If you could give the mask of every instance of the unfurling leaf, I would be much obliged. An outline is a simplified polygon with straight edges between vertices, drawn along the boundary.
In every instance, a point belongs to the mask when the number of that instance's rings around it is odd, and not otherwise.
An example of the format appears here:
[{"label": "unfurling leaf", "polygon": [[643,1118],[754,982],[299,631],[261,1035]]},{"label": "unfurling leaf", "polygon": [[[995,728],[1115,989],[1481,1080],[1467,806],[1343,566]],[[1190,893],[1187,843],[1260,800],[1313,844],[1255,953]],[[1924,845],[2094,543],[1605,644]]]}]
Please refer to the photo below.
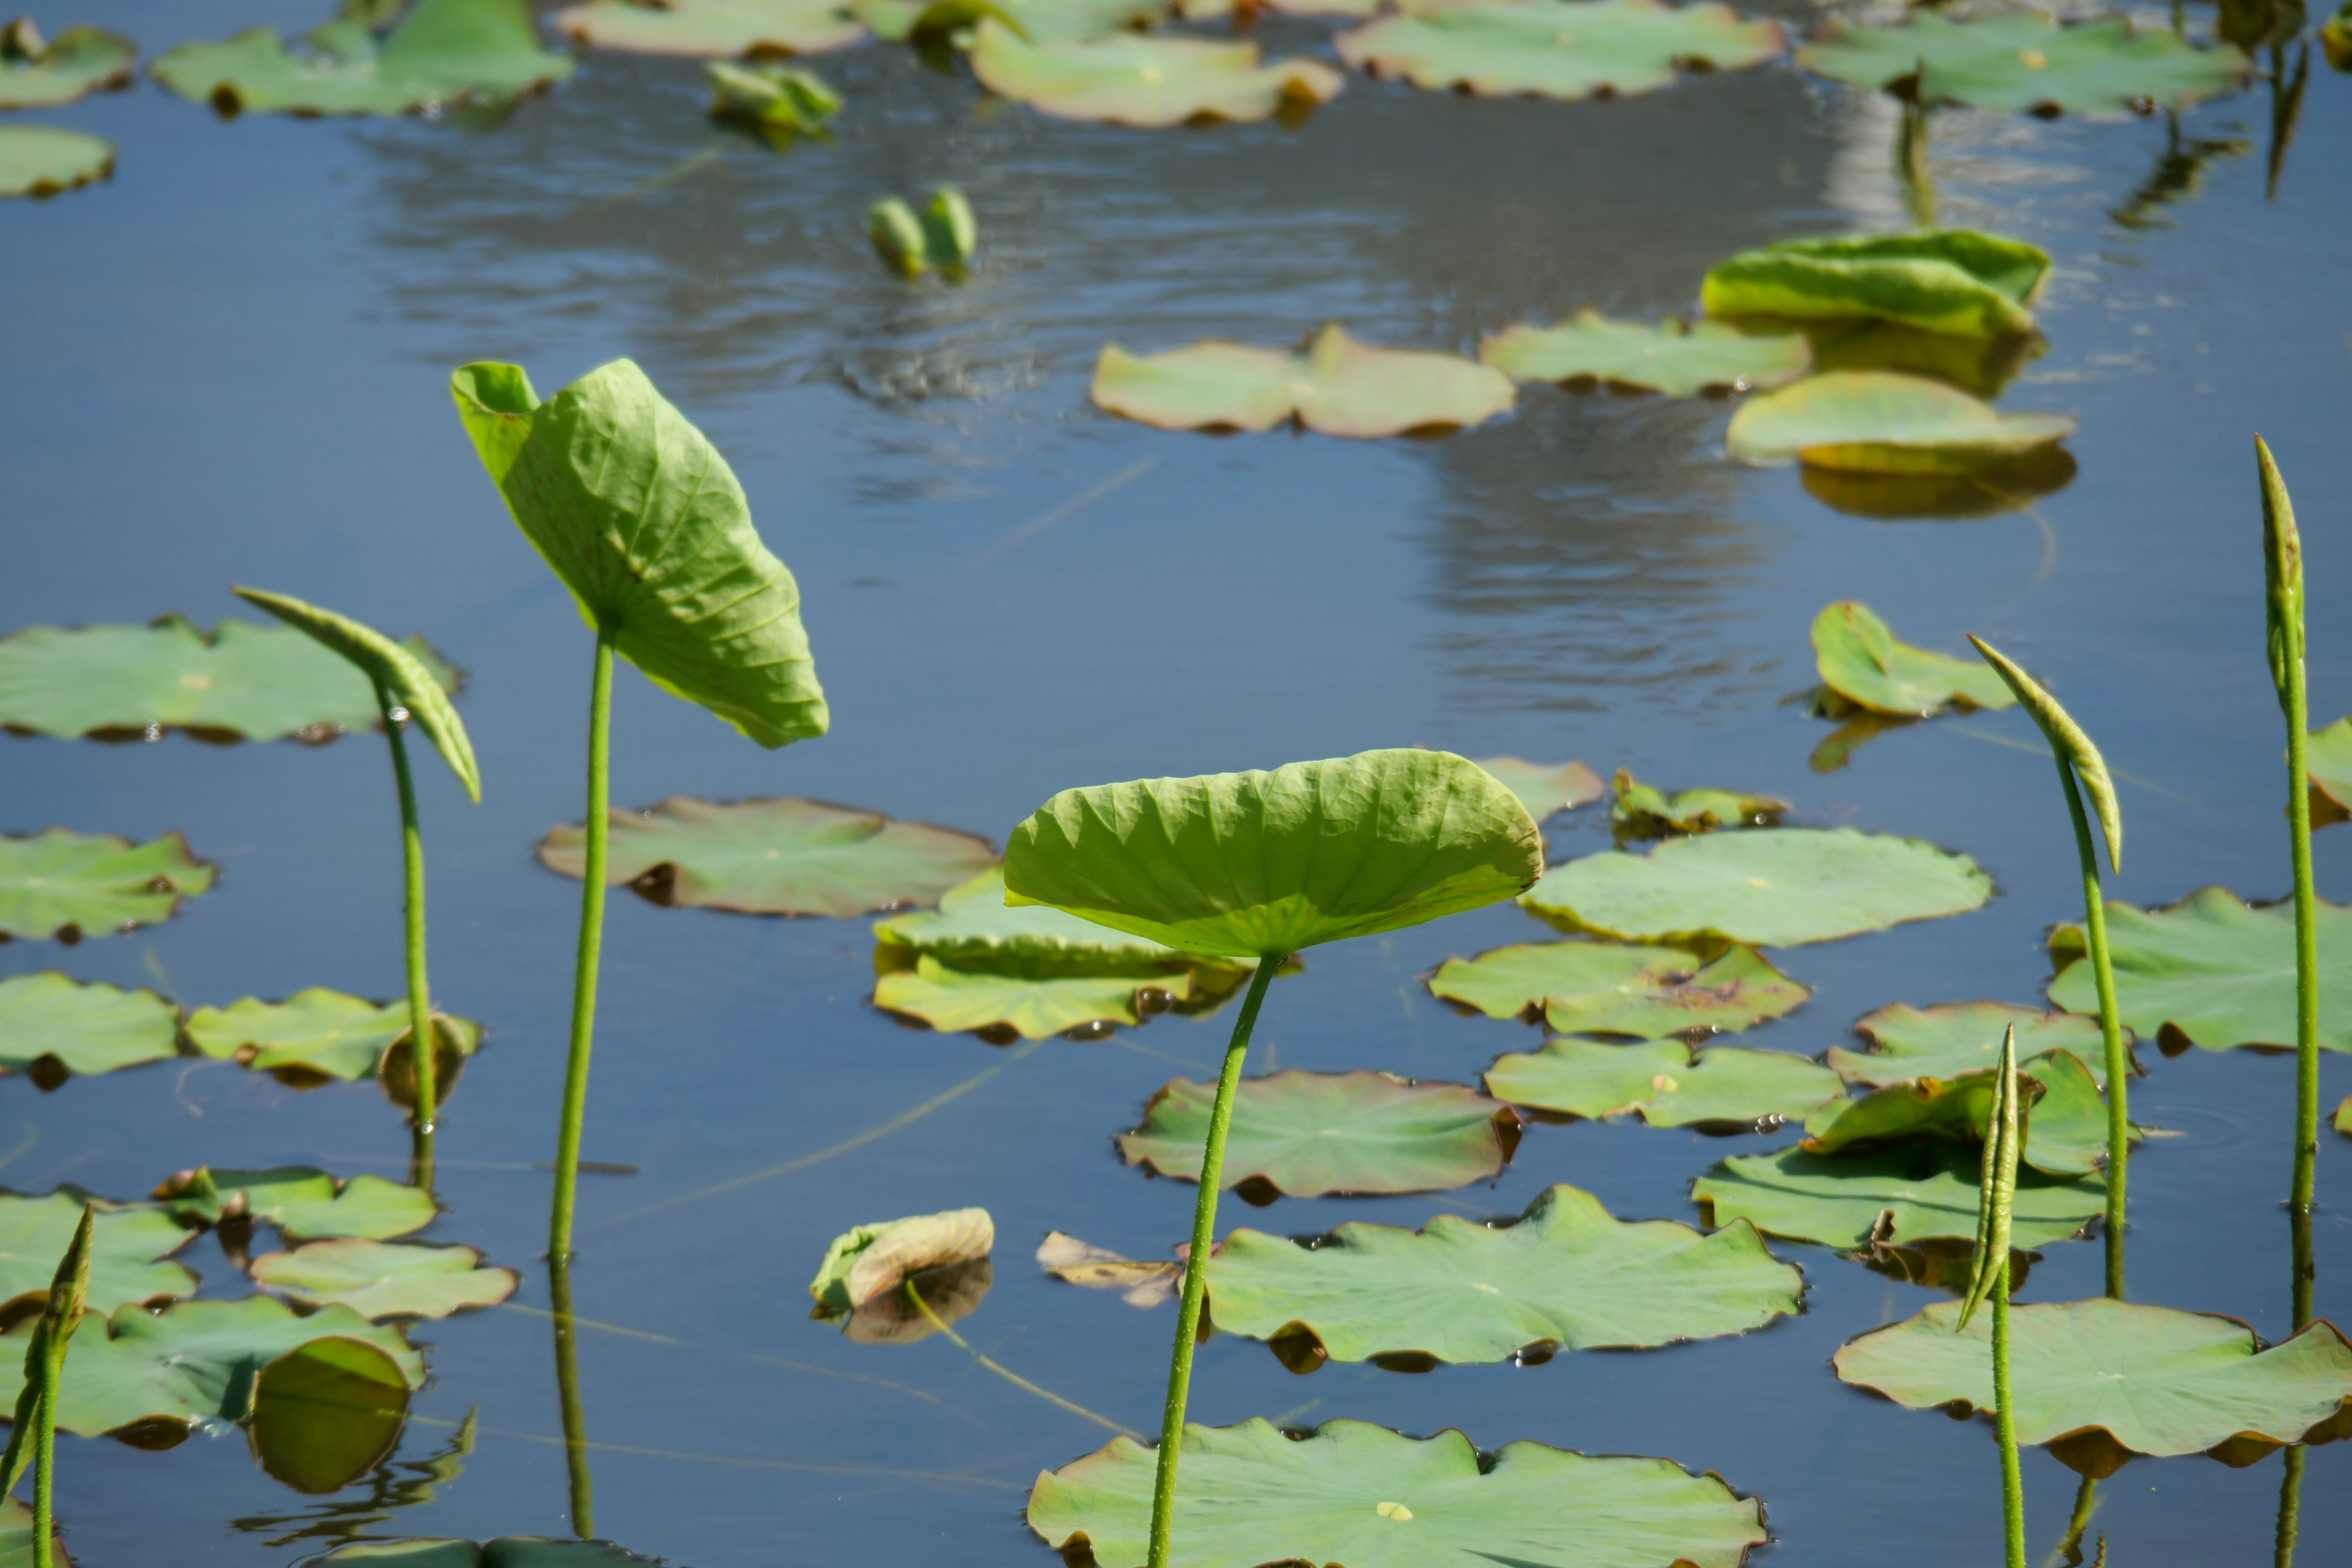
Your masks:
[{"label": "unfurling leaf", "polygon": [[2050,693],[2021,668],[1980,638],[1969,633],[1969,641],[2004,680],[2048,739],[2062,762],[2070,766],[2091,799],[2106,841],[2111,868],[2119,873],[2122,830],[2119,804],[2111,774],[2095,743]]},{"label": "unfurling leaf", "polygon": [[2275,689],[2283,711],[2289,704],[2290,667],[2305,658],[2305,591],[2299,535],[2288,490],[2265,442],[2255,437],[2263,509],[2266,620],[2270,665]]}]

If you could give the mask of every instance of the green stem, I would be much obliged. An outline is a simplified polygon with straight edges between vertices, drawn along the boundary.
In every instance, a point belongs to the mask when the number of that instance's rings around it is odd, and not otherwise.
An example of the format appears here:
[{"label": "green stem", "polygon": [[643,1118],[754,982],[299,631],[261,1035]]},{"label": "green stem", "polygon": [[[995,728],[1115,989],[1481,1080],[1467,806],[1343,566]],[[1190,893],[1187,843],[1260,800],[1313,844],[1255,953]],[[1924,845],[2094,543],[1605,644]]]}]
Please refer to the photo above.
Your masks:
[{"label": "green stem", "polygon": [[2291,1211],[2289,1215],[2292,1245],[2292,1310],[2294,1325],[2298,1331],[2312,1321],[2316,1273],[2312,1237],[2312,1215],[2308,1210]]},{"label": "green stem", "polygon": [[2285,1470],[2280,1495],[2274,1537],[2273,1568],[2292,1568],[2299,1531],[2300,1490],[2305,1470],[2306,1449],[2300,1444],[2287,1447],[2284,1455]]},{"label": "green stem", "polygon": [[2004,1257],[1991,1292],[1993,1312],[1991,1331],[1996,1422],[2002,1472],[2007,1568],[2026,1568],[2026,1545],[2023,1493],[2011,1383],[2010,1301],[2011,1262]]},{"label": "green stem", "polygon": [[583,1541],[593,1538],[593,1482],[578,1370],[576,1337],[568,1258],[559,1255],[551,1258],[550,1274],[559,1398],[569,1479],[570,1513],[574,1534]]},{"label": "green stem", "polygon": [[2084,1476],[2079,1482],[2074,1510],[2064,1536],[2045,1563],[2043,1568],[2078,1568],[2083,1561],[2080,1543],[2097,1508],[2098,1482],[2097,1478]]},{"label": "green stem", "polygon": [[2107,1133],[2105,1256],[2105,1295],[2120,1300],[2125,1292],[2124,1250],[2129,1154],[2127,1101],[2128,1061],[2116,1000],[2095,847],[2078,784],[2065,758],[2059,757],[2057,763],[2070,813],[2083,880],[2086,937],[2100,1007],[2106,1095]]},{"label": "green stem", "polygon": [[430,1128],[415,1126],[412,1130],[412,1156],[407,1184],[430,1193],[436,1182],[436,1167],[435,1131]]},{"label": "green stem", "polygon": [[406,976],[411,1018],[410,1040],[415,1084],[414,1125],[429,1134],[436,1121],[436,1037],[432,1026],[426,954],[424,855],[413,778],[397,706],[388,689],[379,681],[376,693],[394,761],[403,829]]},{"label": "green stem", "polygon": [[604,903],[609,803],[610,700],[613,668],[612,633],[601,629],[595,649],[590,717],[583,894],[572,1022],[556,1164],[549,1258],[555,1263],[569,1261],[578,1165],[594,1021]]},{"label": "green stem", "polygon": [[57,1394],[62,1380],[68,1335],[58,1331],[45,1342],[41,1375],[43,1384],[37,1406],[37,1438],[34,1497],[34,1558],[36,1568],[53,1568],[54,1479]]},{"label": "green stem", "polygon": [[[2305,665],[2300,655],[2285,660],[2289,786],[2288,814],[2293,860],[2297,972],[2297,1108],[2291,1212],[2308,1215],[2313,1205],[2320,1102],[2318,1041],[2318,972],[2306,748],[2308,715]],[[2308,1321],[2308,1295],[2298,1278],[2296,1329]]]},{"label": "green stem", "polygon": [[1928,107],[1911,98],[1904,100],[1896,145],[1896,174],[1905,190],[1906,204],[1916,226],[1925,231],[1936,228],[1937,198],[1929,159]]},{"label": "green stem", "polygon": [[1278,955],[1264,955],[1253,975],[1225,1054],[1203,1152],[1191,1248],[1188,1254],[1157,1458],[1148,1568],[1167,1568],[1170,1556],[1178,1467],[1191,1373],[1206,1285],[1206,1273],[1213,1241],[1223,1157],[1235,1093],[1254,1026],[1269,983],[1282,960]]}]

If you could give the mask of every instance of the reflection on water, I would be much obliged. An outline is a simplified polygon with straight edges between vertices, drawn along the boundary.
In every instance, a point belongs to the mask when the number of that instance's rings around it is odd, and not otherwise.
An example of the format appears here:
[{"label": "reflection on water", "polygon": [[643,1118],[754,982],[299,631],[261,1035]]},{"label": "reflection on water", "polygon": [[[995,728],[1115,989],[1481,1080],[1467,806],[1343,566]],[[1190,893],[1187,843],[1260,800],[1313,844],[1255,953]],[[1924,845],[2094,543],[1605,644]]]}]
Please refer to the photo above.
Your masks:
[{"label": "reflection on water", "polygon": [[475,1445],[476,1415],[470,1411],[454,1433],[425,1459],[391,1459],[366,1477],[364,1494],[320,1503],[289,1512],[255,1515],[232,1520],[233,1529],[266,1537],[261,1544],[276,1550],[311,1541],[328,1546],[389,1538],[376,1533],[376,1527],[388,1523],[402,1510],[431,1503],[442,1487],[460,1476]]}]

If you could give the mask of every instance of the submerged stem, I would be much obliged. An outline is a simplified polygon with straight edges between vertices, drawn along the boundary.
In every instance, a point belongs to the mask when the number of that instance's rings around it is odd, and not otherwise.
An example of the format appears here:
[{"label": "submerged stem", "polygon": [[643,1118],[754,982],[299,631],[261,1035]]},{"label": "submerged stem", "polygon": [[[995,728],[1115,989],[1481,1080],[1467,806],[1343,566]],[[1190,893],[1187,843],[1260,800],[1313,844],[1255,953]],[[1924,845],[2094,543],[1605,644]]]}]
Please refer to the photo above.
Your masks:
[{"label": "submerged stem", "polygon": [[600,628],[594,659],[590,715],[583,899],[576,962],[572,1015],[560,1127],[551,1225],[550,1260],[560,1265],[570,1258],[578,1164],[594,1020],[604,902],[609,803],[609,753],[613,637],[609,628]]},{"label": "submerged stem", "polygon": [[2085,934],[2099,1000],[2106,1094],[2107,1132],[2105,1252],[2105,1295],[2120,1300],[2125,1290],[2124,1234],[2126,1224],[2129,1147],[2126,1085],[2129,1067],[2116,994],[2095,846],[2079,787],[2069,762],[2062,755],[2056,763],[2069,808],[2084,886]]},{"label": "submerged stem", "polygon": [[588,1445],[579,1380],[576,1337],[568,1257],[560,1253],[550,1258],[550,1276],[560,1410],[568,1469],[571,1521],[576,1536],[585,1541],[593,1537],[593,1478],[588,1460]]},{"label": "submerged stem", "polygon": [[2005,1254],[2000,1264],[1991,1294],[1992,1311],[1991,1336],[1997,1434],[2001,1461],[2007,1568],[2026,1568],[2026,1540],[2021,1474],[2011,1393],[2010,1331],[2011,1262]]},{"label": "submerged stem", "polygon": [[410,1043],[415,1088],[412,1121],[428,1134],[436,1121],[436,1037],[432,1026],[425,942],[425,869],[418,815],[412,773],[403,731],[403,713],[389,689],[378,680],[375,690],[394,766],[403,829],[406,980],[410,1011]]}]

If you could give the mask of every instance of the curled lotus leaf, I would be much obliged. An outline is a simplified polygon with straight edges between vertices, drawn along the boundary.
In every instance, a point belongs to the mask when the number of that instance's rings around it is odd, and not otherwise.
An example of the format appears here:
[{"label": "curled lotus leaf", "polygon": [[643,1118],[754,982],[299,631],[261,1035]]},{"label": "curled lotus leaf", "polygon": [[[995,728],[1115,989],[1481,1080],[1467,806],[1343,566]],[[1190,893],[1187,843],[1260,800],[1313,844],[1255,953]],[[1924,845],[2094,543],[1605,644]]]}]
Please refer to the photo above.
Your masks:
[{"label": "curled lotus leaf", "polygon": [[[1664,1458],[1585,1455],[1521,1440],[1485,1456],[1456,1429],[1419,1439],[1360,1421],[1331,1420],[1301,1438],[1255,1418],[1229,1428],[1186,1426],[1180,1456],[1188,1483],[1177,1492],[1172,1526],[1185,1568],[1246,1568],[1275,1562],[1344,1563],[1348,1568],[1492,1568],[1499,1557],[1517,1568],[1654,1568],[1671,1563],[1696,1568],[1736,1568],[1749,1548],[1768,1539],[1759,1502],[1737,1496],[1717,1475],[1696,1476]],[[1154,1449],[1120,1436],[1096,1453],[1040,1476],[1026,1505],[1029,1528],[1066,1553],[1088,1547],[1097,1564],[1132,1568],[1145,1563],[1156,1462]]]},{"label": "curled lotus leaf", "polygon": [[1485,1075],[1489,1094],[1528,1109],[1593,1119],[1637,1116],[1652,1126],[1759,1127],[1801,1120],[1844,1097],[1845,1086],[1834,1074],[1801,1056],[1730,1047],[1692,1047],[1674,1038],[1622,1045],[1575,1039],[1554,1039],[1534,1053],[1512,1053],[1498,1058]]},{"label": "curled lotus leaf", "polygon": [[1655,0],[1519,0],[1446,5],[1382,18],[1339,37],[1336,46],[1346,63],[1379,75],[1399,77],[1429,89],[1463,89],[1485,96],[1533,94],[1559,99],[1636,95],[1670,86],[1681,68],[1728,70],[1755,68],[1780,57],[1786,46],[1780,24],[1768,18],[1744,18],[1723,4],[1707,3],[1673,7]]},{"label": "curled lotus leaf", "polygon": [[821,1321],[838,1321],[842,1337],[852,1343],[869,1345],[902,1345],[920,1342],[971,1314],[982,1305],[992,1285],[992,1262],[984,1257],[910,1274],[898,1289],[877,1296],[847,1314],[812,1313]]},{"label": "curled lotus leaf", "polygon": [[1811,637],[1820,676],[1829,690],[1853,706],[1874,713],[1911,717],[1927,716],[1946,710],[2005,709],[2015,705],[2016,697],[1997,672],[1977,660],[1958,658],[1899,641],[1884,620],[1866,605],[1853,600],[1826,605],[1812,623]]},{"label": "curled lotus leaf", "polygon": [[849,47],[866,37],[866,28],[843,0],[593,0],[555,13],[553,25],[567,37],[594,47],[636,53],[722,58],[809,55]]},{"label": "curled lotus leaf", "polygon": [[1731,457],[1767,466],[1801,459],[1810,466],[1850,472],[1938,475],[1967,474],[2062,440],[2075,431],[2073,416],[2002,413],[1958,389],[1923,378],[1885,372],[1842,371],[1818,374],[1747,401],[1734,416],[1726,437]]},{"label": "curled lotus leaf", "polygon": [[1050,964],[1035,973],[1076,974],[1097,967],[1108,972],[1134,973],[1136,966],[1184,962],[1185,956],[1160,943],[1082,919],[1045,905],[1007,905],[1002,867],[992,866],[942,894],[937,911],[918,910],[877,921],[874,929],[878,944],[955,962],[981,961]]},{"label": "curled lotus leaf", "polygon": [[[1713,316],[1819,321],[1877,320],[1942,337],[1987,338],[2029,333],[2035,324],[2031,308],[2049,273],[2048,253],[2023,241],[1972,230],[1936,230],[1901,234],[1790,239],[1738,254],[1710,269],[1702,285],[1702,306]],[[1906,369],[1850,346],[1836,369],[1861,358],[1873,363],[1856,368]]]},{"label": "curled lotus leaf", "polygon": [[1694,1029],[1732,1033],[1792,1011],[1810,995],[1810,988],[1783,975],[1752,949],[1734,946],[1709,962],[1683,948],[1581,942],[1507,946],[1469,960],[1448,959],[1428,981],[1433,994],[1496,1017],[1540,1018],[1559,1032],[1654,1037]]},{"label": "curled lotus leaf", "polygon": [[131,39],[97,26],[69,26],[52,39],[45,39],[28,16],[0,25],[0,110],[52,108],[75,101],[91,92],[126,89],[132,85],[138,47]]},{"label": "curled lotus leaf", "polygon": [[1768,826],[1790,809],[1790,803],[1770,796],[1710,788],[1696,788],[1671,794],[1635,780],[1629,772],[1620,769],[1613,782],[1612,824],[1622,833],[1643,836],[1709,832],[1727,826]]},{"label": "curled lotus leaf", "polygon": [[1477,764],[1495,776],[1519,799],[1538,824],[1563,811],[1575,809],[1601,799],[1605,790],[1596,773],[1578,760],[1554,765],[1530,763],[1514,756],[1477,759]]},{"label": "curled lotus leaf", "polygon": [[1602,384],[1687,397],[1705,393],[1747,392],[1780,386],[1804,375],[1812,366],[1812,351],[1802,334],[1750,333],[1717,321],[1684,322],[1671,317],[1654,325],[1610,320],[1589,309],[1552,327],[1515,326],[1481,342],[1479,359],[1517,381]]},{"label": "curled lotus leaf", "polygon": [[158,1187],[152,1196],[184,1223],[212,1226],[232,1218],[270,1224],[291,1240],[355,1237],[383,1241],[421,1229],[437,1216],[438,1207],[431,1193],[365,1173],[340,1183],[328,1173],[305,1165],[254,1171],[202,1168],[177,1173]]},{"label": "curled lotus leaf", "polygon": [[175,1056],[181,1022],[177,1006],[149,989],[131,990],[100,983],[79,983],[54,971],[0,979],[0,1070],[31,1073],[37,1083],[53,1087],[67,1075],[97,1075]]},{"label": "curled lotus leaf", "polygon": [[1048,1233],[1037,1250],[1036,1260],[1050,1277],[1087,1289],[1117,1290],[1129,1305],[1146,1310],[1172,1299],[1181,1280],[1181,1263],[1138,1261],[1057,1231]]},{"label": "curled lotus leaf", "polygon": [[[310,987],[277,1003],[247,996],[225,1007],[203,1006],[192,1011],[184,1026],[187,1038],[202,1056],[232,1060],[300,1086],[324,1079],[348,1082],[377,1077],[390,1089],[400,1074],[411,1027],[406,999],[381,1005],[324,987]],[[443,1095],[452,1089],[467,1060],[478,1049],[483,1031],[474,1021],[438,1012],[433,1015]]]},{"label": "curled lotus leaf", "polygon": [[1014,1038],[1040,1039],[1064,1034],[1090,1038],[1120,1025],[1136,1026],[1152,1014],[1194,999],[1195,975],[1182,969],[1143,968],[1142,972],[1052,973],[951,965],[922,953],[912,968],[879,975],[872,1001],[881,1010],[918,1020],[940,1032],[975,1032],[994,1042],[1008,1043]]},{"label": "curled lotus leaf", "polygon": [[[1745,1218],[1765,1234],[1849,1250],[1873,1244],[1908,1245],[1937,1237],[1973,1241],[1978,1222],[1979,1150],[1955,1144],[1918,1143],[1825,1157],[1792,1148],[1771,1153],[1727,1158],[1693,1184],[1693,1195],[1712,1226]],[[2097,1177],[2054,1177],[2025,1169],[2020,1174],[2012,1212],[2011,1246],[2023,1249],[2078,1237],[2105,1213],[2105,1187]]]},{"label": "curled lotus leaf", "polygon": [[1947,1080],[1996,1064],[2005,1028],[2015,1026],[2021,1061],[2060,1047],[2075,1056],[2104,1090],[2102,1037],[2097,1018],[1981,1000],[1920,1008],[1898,1003],[1864,1016],[1853,1027],[1873,1047],[1866,1053],[1832,1047],[1823,1061],[1848,1083],[1875,1088],[1931,1077]]},{"label": "curled lotus leaf", "polygon": [[2064,25],[2042,12],[2018,11],[1956,21],[1932,12],[1914,13],[1903,25],[1881,27],[1831,22],[1820,40],[1797,51],[1796,62],[1805,69],[1868,89],[1900,87],[1924,103],[1954,102],[1990,110],[2111,114],[2181,107],[2242,88],[2252,68],[2247,57],[2233,46],[2197,48],[2168,31],[2137,32],[2128,18],[2113,15]]},{"label": "curled lotus leaf", "polygon": [[[1967,1071],[1948,1079],[1923,1077],[1877,1089],[1859,1098],[1826,1106],[1807,1123],[1810,1135],[1800,1146],[1811,1153],[1832,1154],[1854,1146],[1920,1137],[1980,1142],[1999,1084],[1996,1068]],[[2086,1174],[2105,1164],[2106,1114],[2097,1082],[2073,1051],[2053,1048],[2021,1065],[2021,1075],[2032,1085],[2021,1157],[2024,1164],[2053,1175]]]},{"label": "curled lotus leaf", "polygon": [[170,919],[184,899],[202,894],[213,885],[218,868],[193,858],[183,836],[173,831],[138,846],[114,835],[84,835],[52,829],[28,837],[0,837],[0,934],[18,939],[56,939],[69,944],[86,936],[116,933]]},{"label": "curled lotus leaf", "polygon": [[[2324,804],[2332,810],[2325,814],[2328,821],[2339,821],[2352,816],[2352,716],[2309,733],[2306,744],[2306,766],[2315,808]],[[2314,810],[2314,826],[2321,826],[2322,811]]]},{"label": "curled lotus leaf", "polygon": [[343,19],[320,26],[291,48],[274,28],[254,27],[220,43],[184,43],[155,60],[152,74],[166,89],[191,101],[210,103],[219,113],[284,112],[300,115],[396,115],[434,111],[452,106],[508,100],[545,89],[569,77],[575,66],[571,57],[541,48],[532,14],[523,0],[421,0],[382,43],[362,24]]},{"label": "curled lotus leaf", "polygon": [[459,1310],[493,1306],[510,1297],[520,1279],[513,1268],[483,1266],[480,1251],[467,1246],[446,1247],[350,1237],[313,1242],[253,1258],[248,1270],[256,1282],[308,1308],[339,1302],[374,1321],[396,1317],[445,1318]]},{"label": "curled lotus leaf", "polygon": [[[1333,1194],[1388,1194],[1446,1190],[1496,1176],[1517,1142],[1518,1120],[1507,1107],[1462,1085],[1411,1082],[1382,1071],[1319,1073],[1286,1070],[1241,1082],[1234,1097],[1222,1180],[1224,1188],[1249,1187],[1301,1198]],[[1140,1125],[1116,1140],[1123,1160],[1167,1177],[1197,1183],[1217,1086],[1177,1078],[1164,1086],[1148,1101]]]},{"label": "curled lotus leaf", "polygon": [[333,1563],[362,1563],[373,1568],[625,1568],[629,1565],[659,1568],[658,1560],[633,1553],[604,1541],[560,1540],[530,1536],[496,1538],[478,1543],[465,1540],[439,1538],[362,1542],[345,1545],[304,1562],[301,1567]]},{"label": "curled lotus leaf", "polygon": [[[2099,1430],[2130,1452],[2165,1458],[2209,1450],[2239,1437],[2288,1445],[2335,1415],[2352,1392],[2352,1342],[2325,1319],[2267,1348],[2247,1324],[2234,1318],[2101,1298],[2017,1306],[2009,1313],[2013,1415],[2020,1444],[2039,1445]],[[1907,1408],[1993,1406],[1988,1313],[1956,1330],[1958,1304],[1937,1302],[1904,1321],[1849,1340],[1832,1359],[1841,1380],[1874,1390]]]},{"label": "curled lotus leaf", "polygon": [[1517,390],[1503,373],[1455,356],[1435,353],[1374,348],[1359,342],[1336,325],[1326,325],[1302,352],[1287,353],[1214,341],[1146,357],[1108,344],[1097,362],[1090,394],[1095,404],[1113,413],[1160,429],[1234,429],[1261,432],[1295,418],[1305,427],[1328,436],[1370,438],[1473,426],[1512,408]]},{"label": "curled lotus leaf", "polygon": [[45,125],[0,125],[0,198],[17,196],[47,197],[110,178],[115,167],[115,144],[100,137],[78,131]]},{"label": "curled lotus leaf", "polygon": [[974,74],[987,89],[1058,118],[1160,128],[1199,121],[1255,121],[1286,110],[1295,112],[1330,100],[1344,85],[1339,71],[1307,58],[1263,61],[1256,43],[1130,35],[1032,43],[992,17],[980,23],[971,58]]},{"label": "curled lotus leaf", "polygon": [[851,1311],[885,1294],[895,1291],[913,1274],[986,1258],[992,1252],[995,1235],[992,1217],[984,1208],[974,1207],[858,1226],[831,1241],[809,1289],[818,1315],[828,1318]]},{"label": "curled lotus leaf", "polygon": [[86,1208],[94,1209],[87,1310],[102,1316],[128,1305],[152,1305],[194,1294],[199,1281],[191,1268],[168,1259],[194,1236],[166,1211],[153,1206],[114,1205],[70,1186],[37,1196],[0,1192],[0,1318],[15,1319],[37,1310],[48,1296],[58,1260],[68,1249]]}]

